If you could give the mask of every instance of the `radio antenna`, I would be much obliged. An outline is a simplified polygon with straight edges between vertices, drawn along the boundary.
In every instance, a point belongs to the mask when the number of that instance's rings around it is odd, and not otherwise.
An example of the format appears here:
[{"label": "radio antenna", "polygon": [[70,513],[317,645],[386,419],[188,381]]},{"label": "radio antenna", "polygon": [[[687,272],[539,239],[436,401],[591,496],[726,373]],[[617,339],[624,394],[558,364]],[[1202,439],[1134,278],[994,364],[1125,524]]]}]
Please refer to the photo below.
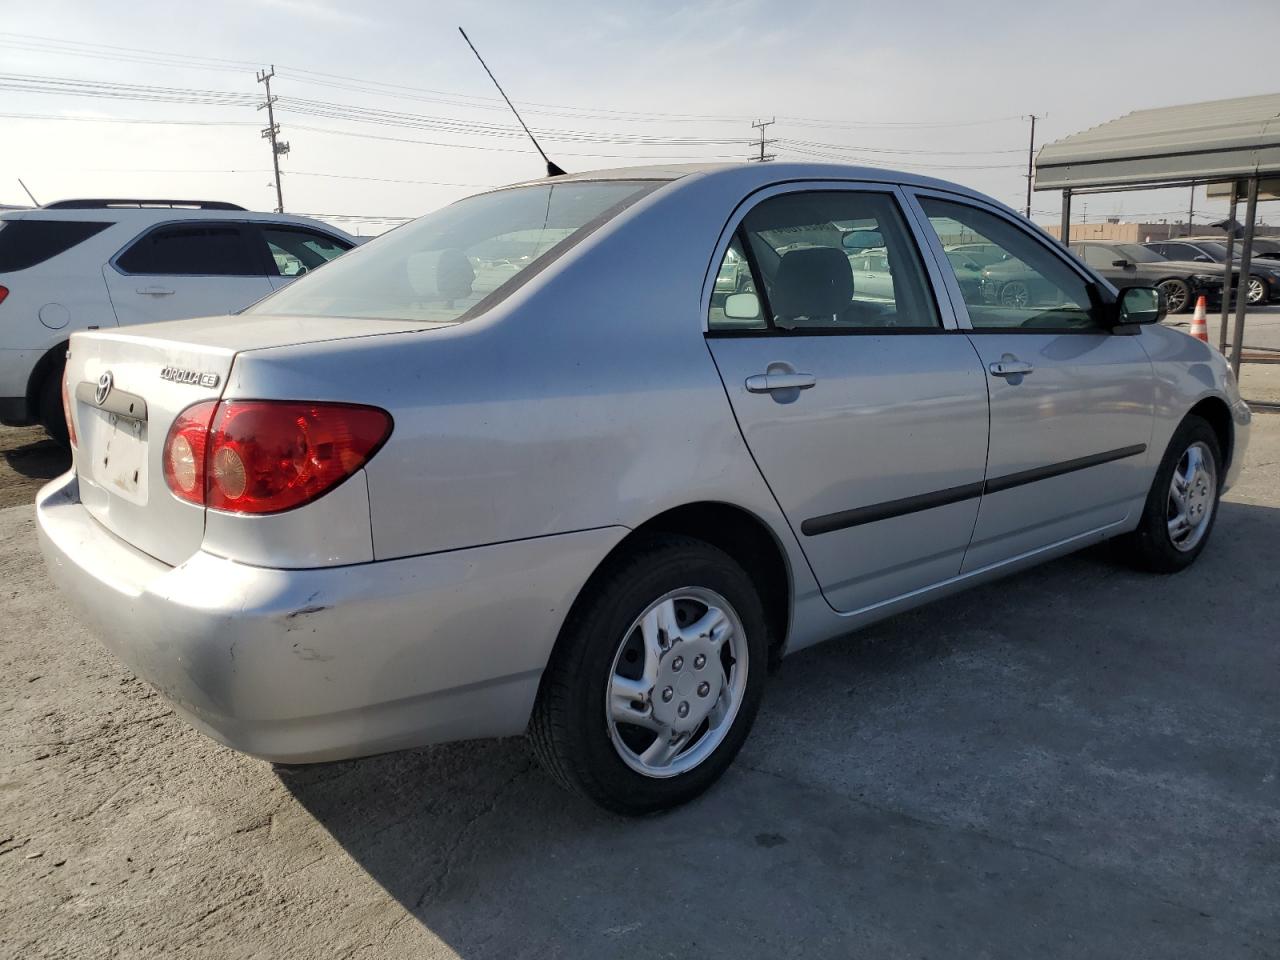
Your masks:
[{"label": "radio antenna", "polygon": [[34,206],[39,207],[40,205],[20,177],[18,181],[22,188],[27,194]]},{"label": "radio antenna", "polygon": [[520,116],[514,105],[498,82],[496,78],[483,59],[463,28],[459,27],[459,31],[470,48],[516,118],[522,128],[545,162],[548,176],[552,177],[565,175],[565,171],[549,159],[534,136]]}]

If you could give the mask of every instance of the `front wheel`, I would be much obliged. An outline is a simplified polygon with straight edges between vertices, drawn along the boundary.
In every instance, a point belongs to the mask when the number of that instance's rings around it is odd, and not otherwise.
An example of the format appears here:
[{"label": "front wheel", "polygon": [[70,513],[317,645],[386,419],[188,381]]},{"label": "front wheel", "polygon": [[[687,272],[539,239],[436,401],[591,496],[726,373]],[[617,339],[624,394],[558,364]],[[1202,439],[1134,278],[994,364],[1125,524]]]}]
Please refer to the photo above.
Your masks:
[{"label": "front wheel", "polygon": [[1254,305],[1265,303],[1268,301],[1270,294],[1269,286],[1266,280],[1261,277],[1255,276],[1250,276],[1247,291],[1247,304]]},{"label": "front wheel", "polygon": [[1223,458],[1215,432],[1206,420],[1191,414],[1178,427],[1163,458],[1148,495],[1139,527],[1127,538],[1130,554],[1136,565],[1151,572],[1172,573],[1189,567],[1204,549],[1216,518],[1223,467]]},{"label": "front wheel", "polygon": [[609,809],[631,815],[651,813],[687,802],[706,790],[726,770],[748,735],[762,695],[768,646],[763,608],[750,578],[732,558],[709,544],[679,536],[650,537],[599,572],[571,615],[547,669],[529,730],[537,757],[555,780]]}]

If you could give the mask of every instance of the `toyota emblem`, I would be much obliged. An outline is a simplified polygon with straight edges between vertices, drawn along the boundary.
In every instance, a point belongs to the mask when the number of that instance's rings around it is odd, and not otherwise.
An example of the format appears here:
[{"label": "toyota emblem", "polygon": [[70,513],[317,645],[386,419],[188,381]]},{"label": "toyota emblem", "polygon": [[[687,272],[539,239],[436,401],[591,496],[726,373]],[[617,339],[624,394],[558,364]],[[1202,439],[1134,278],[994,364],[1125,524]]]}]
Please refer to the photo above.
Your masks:
[{"label": "toyota emblem", "polygon": [[113,386],[113,376],[110,371],[106,371],[99,377],[94,396],[96,404],[100,406],[104,404]]}]

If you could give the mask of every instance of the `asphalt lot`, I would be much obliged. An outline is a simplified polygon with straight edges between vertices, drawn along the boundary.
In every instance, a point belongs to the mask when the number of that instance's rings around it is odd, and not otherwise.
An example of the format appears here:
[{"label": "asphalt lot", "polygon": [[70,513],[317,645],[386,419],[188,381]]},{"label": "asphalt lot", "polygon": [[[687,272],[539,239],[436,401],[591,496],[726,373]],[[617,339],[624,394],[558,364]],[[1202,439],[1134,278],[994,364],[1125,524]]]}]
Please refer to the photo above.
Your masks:
[{"label": "asphalt lot", "polygon": [[[150,689],[120,668],[70,616],[39,565],[30,506],[0,509],[0,956],[24,957],[731,957],[1273,957],[1280,956],[1280,590],[1280,415],[1260,414],[1243,482],[1226,499],[1212,545],[1193,570],[1170,579],[1133,574],[1098,548],[923,609],[788,659],[771,683],[754,734],[728,777],[703,799],[675,813],[642,821],[617,820],[561,792],[537,769],[521,740],[459,744],[322,767],[281,769],[232,753],[186,728]],[[15,465],[2,488],[34,482]]]}]

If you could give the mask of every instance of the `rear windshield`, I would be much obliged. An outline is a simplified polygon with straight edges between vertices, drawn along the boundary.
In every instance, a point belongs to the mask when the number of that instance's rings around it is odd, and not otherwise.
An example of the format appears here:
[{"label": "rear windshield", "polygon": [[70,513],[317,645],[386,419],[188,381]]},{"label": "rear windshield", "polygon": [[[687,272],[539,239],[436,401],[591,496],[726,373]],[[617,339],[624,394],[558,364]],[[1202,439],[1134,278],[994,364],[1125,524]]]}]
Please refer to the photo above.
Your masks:
[{"label": "rear windshield", "polygon": [[42,263],[68,250],[112,225],[108,222],[82,222],[76,221],[27,219],[0,220],[0,273],[22,270]]},{"label": "rear windshield", "polygon": [[432,213],[357,248],[255,305],[247,313],[456,322],[487,309],[577,242],[661,183],[636,181],[570,182],[506,189],[465,199]]}]

